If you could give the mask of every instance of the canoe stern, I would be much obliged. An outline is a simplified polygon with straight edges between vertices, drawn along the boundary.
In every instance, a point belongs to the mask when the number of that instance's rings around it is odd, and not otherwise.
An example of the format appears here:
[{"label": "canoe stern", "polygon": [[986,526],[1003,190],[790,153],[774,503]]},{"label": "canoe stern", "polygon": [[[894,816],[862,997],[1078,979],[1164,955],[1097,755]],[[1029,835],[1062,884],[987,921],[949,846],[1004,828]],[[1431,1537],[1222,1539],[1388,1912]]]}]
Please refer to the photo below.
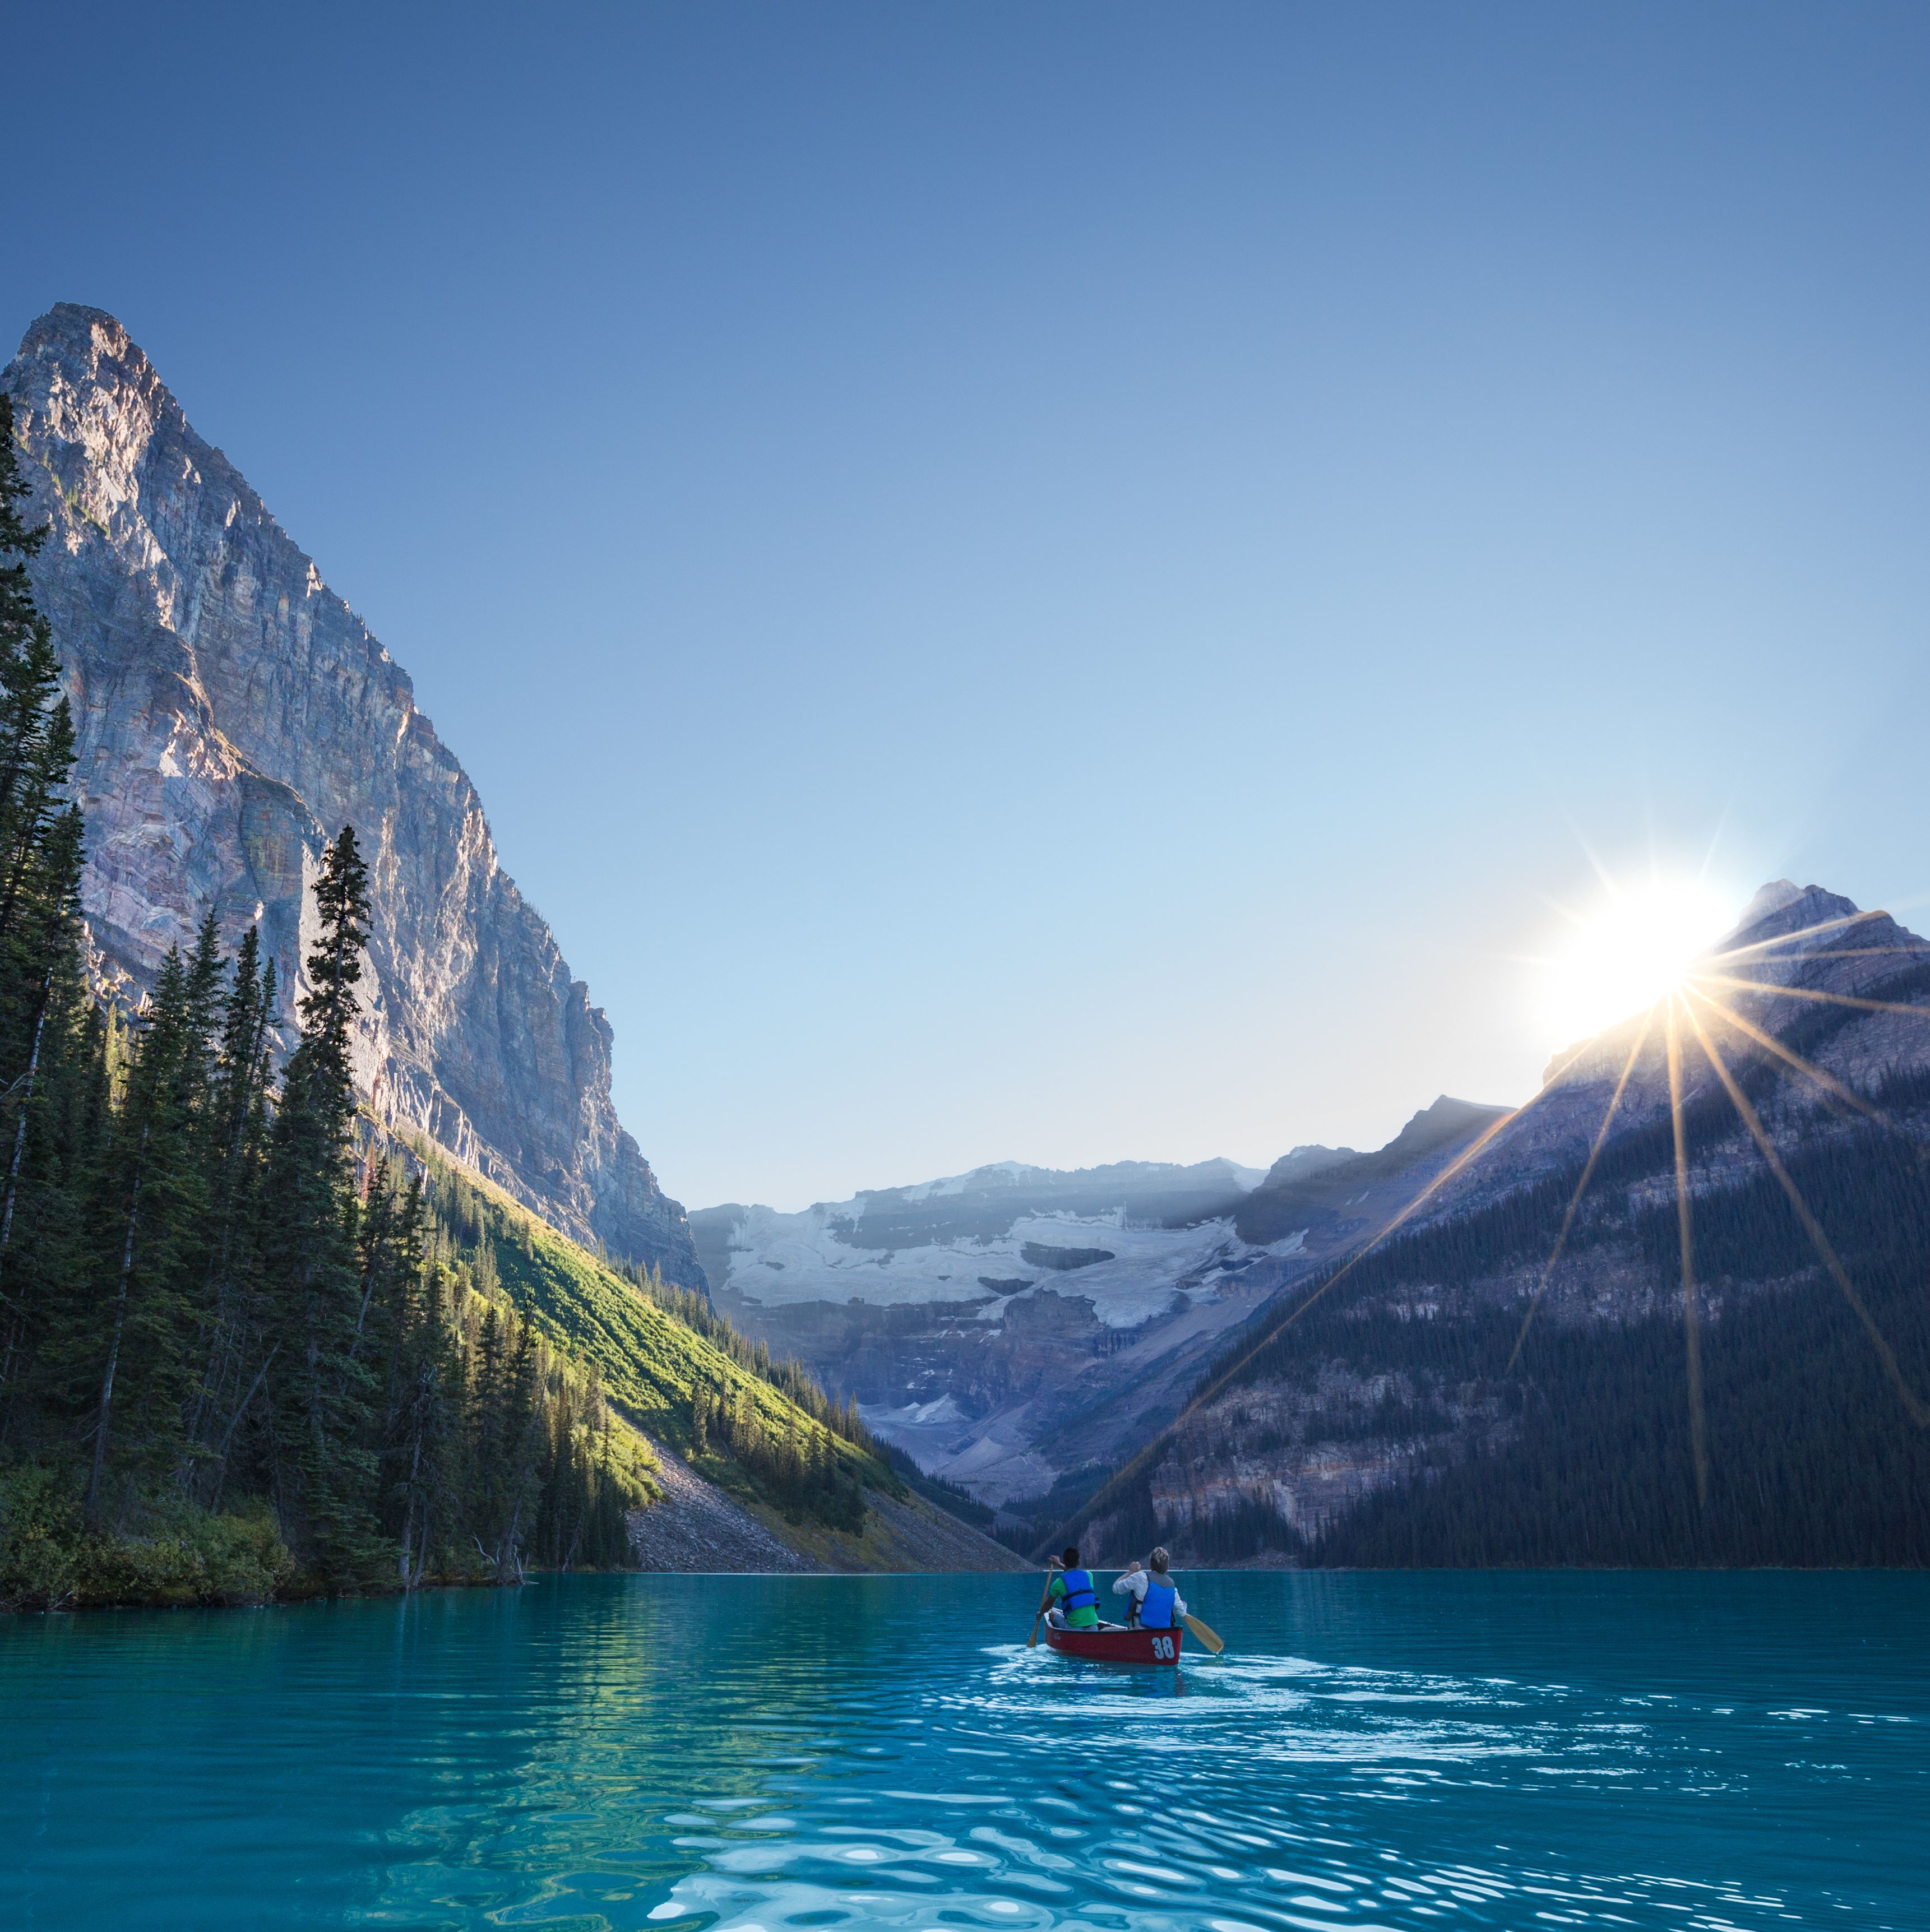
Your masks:
[{"label": "canoe stern", "polygon": [[1066,1654],[1103,1661],[1169,1667],[1178,1663],[1184,1636],[1184,1628],[1158,1629],[1115,1628],[1083,1630],[1057,1628],[1048,1624],[1043,1633],[1049,1647]]}]

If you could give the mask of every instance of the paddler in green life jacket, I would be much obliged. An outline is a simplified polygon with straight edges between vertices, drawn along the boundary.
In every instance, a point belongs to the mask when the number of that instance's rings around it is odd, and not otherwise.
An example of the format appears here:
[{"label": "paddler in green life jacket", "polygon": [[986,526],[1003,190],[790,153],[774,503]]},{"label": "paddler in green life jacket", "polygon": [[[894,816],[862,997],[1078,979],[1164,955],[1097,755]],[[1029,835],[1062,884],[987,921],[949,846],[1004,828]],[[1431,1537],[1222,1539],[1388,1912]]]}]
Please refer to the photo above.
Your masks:
[{"label": "paddler in green life jacket", "polygon": [[1129,1622],[1143,1628],[1169,1628],[1177,1625],[1187,1612],[1187,1604],[1178,1594],[1169,1575],[1169,1556],[1164,1547],[1155,1547],[1148,1558],[1150,1569],[1142,1568],[1136,1558],[1130,1569],[1115,1581],[1113,1591],[1133,1598]]},{"label": "paddler in green life jacket", "polygon": [[1093,1630],[1100,1624],[1091,1573],[1079,1566],[1079,1552],[1076,1546],[1068,1546],[1062,1553],[1063,1571],[1052,1578],[1047,1588],[1048,1618],[1060,1627],[1076,1630]]}]

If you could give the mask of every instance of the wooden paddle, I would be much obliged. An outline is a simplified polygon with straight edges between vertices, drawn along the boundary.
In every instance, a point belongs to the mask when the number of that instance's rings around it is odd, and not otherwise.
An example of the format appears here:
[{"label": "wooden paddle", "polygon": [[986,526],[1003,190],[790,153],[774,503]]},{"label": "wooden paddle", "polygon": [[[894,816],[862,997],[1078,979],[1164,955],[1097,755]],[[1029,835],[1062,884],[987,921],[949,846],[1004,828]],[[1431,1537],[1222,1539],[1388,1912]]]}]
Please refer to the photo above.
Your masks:
[{"label": "wooden paddle", "polygon": [[1057,1559],[1054,1559],[1048,1572],[1048,1580],[1026,1648],[1036,1648],[1040,1625],[1049,1602],[1051,1579],[1061,1567]]},{"label": "wooden paddle", "polygon": [[1182,1614],[1182,1621],[1187,1628],[1211,1654],[1217,1654],[1224,1648],[1223,1641],[1208,1627],[1199,1619],[1189,1614]]}]

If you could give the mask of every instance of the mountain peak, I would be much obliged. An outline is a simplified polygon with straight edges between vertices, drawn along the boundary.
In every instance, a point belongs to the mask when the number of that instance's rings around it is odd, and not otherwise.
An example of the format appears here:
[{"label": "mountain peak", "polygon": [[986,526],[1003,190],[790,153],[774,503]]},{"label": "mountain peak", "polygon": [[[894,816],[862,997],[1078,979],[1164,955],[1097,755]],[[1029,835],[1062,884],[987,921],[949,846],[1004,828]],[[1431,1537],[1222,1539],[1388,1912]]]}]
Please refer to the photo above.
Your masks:
[{"label": "mountain peak", "polygon": [[374,1115],[401,1136],[423,1135],[579,1241],[596,1242],[694,1286],[702,1280],[685,1221],[618,1120],[610,1094],[611,1028],[564,962],[554,934],[503,870],[473,786],[419,710],[408,677],[278,524],[230,460],[200,437],[146,356],[107,310],[63,302],[35,320],[3,373],[38,520],[52,532],[30,572],[64,664],[78,742],[74,787],[89,832],[80,897],[101,980],[131,1004],[211,910],[228,946],[254,926],[277,966],[289,1022],[302,978],[305,886],[326,840],[350,822],[366,841],[374,894],[367,976],[354,1048],[357,1081]]},{"label": "mountain peak", "polygon": [[1857,916],[1860,909],[1850,899],[1813,884],[1800,888],[1787,879],[1779,879],[1762,886],[1745,908],[1735,928],[1711,950],[1720,952],[1750,942],[1790,935]]},{"label": "mountain peak", "polygon": [[1802,896],[1802,890],[1786,878],[1769,882],[1759,889],[1738,918],[1737,929],[1744,929],[1773,914]]},{"label": "mountain peak", "polygon": [[125,327],[112,312],[88,304],[63,302],[56,303],[28,329],[26,339],[30,342],[37,334],[83,325],[90,327],[103,323],[116,332],[125,340],[128,338]]},{"label": "mountain peak", "polygon": [[17,361],[56,359],[76,366],[98,367],[101,360],[128,365],[126,374],[157,379],[151,362],[118,318],[109,311],[82,304],[59,302],[30,326],[22,338]]},{"label": "mountain peak", "polygon": [[1507,1108],[1467,1102],[1442,1094],[1430,1106],[1415,1113],[1396,1136],[1379,1151],[1384,1156],[1403,1159],[1413,1157],[1454,1138],[1484,1127],[1511,1111]]}]

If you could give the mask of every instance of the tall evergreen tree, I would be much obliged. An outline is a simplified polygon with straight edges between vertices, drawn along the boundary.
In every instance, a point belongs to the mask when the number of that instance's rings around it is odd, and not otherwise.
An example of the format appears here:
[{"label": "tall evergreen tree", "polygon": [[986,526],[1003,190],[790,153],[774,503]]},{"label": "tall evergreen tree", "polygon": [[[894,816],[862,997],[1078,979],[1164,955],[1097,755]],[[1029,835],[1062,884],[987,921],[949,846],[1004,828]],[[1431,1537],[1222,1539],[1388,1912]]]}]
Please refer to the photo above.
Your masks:
[{"label": "tall evergreen tree", "polygon": [[261,962],[259,932],[252,926],[242,939],[221,1015],[218,1045],[214,1055],[204,1147],[208,1203],[207,1273],[203,1291],[198,1378],[184,1423],[182,1458],[176,1481],[182,1492],[193,1500],[212,1503],[225,1487],[230,1456],[279,1352],[266,1318],[260,1267],[263,1200],[260,1183],[268,1148],[275,1045],[275,975],[272,962]]},{"label": "tall evergreen tree", "polygon": [[[20,472],[11,398],[0,394],[0,1132],[5,1177],[0,1184],[0,1442],[13,1432],[22,1396],[44,1374],[44,1346],[59,1312],[55,1304],[85,1271],[82,1219],[56,1182],[80,1185],[97,1151],[94,1146],[56,1148],[48,1139],[49,1124],[75,1100],[74,1072],[84,1073],[90,1056],[82,1020],[87,1004],[80,955],[78,905],[83,845],[80,809],[63,796],[74,757],[74,734],[47,623],[35,604],[28,566],[46,541],[46,526],[29,529],[20,508],[32,492]],[[105,1129],[105,1115],[80,1112],[97,1132]],[[41,1265],[22,1268],[20,1258],[30,1251]]]},{"label": "tall evergreen tree", "polygon": [[275,1209],[263,1244],[267,1299],[284,1345],[274,1382],[274,1479],[284,1526],[326,1576],[344,1580],[365,1573],[375,1560],[374,1506],[377,1472],[371,1438],[375,1379],[355,1347],[360,1304],[351,1141],[355,1106],[350,1046],[369,914],[366,871],[352,826],[345,826],[326,850],[314,895],[320,932],[306,963],[309,984],[299,1003],[302,1036],[286,1068],[266,1181]]}]

